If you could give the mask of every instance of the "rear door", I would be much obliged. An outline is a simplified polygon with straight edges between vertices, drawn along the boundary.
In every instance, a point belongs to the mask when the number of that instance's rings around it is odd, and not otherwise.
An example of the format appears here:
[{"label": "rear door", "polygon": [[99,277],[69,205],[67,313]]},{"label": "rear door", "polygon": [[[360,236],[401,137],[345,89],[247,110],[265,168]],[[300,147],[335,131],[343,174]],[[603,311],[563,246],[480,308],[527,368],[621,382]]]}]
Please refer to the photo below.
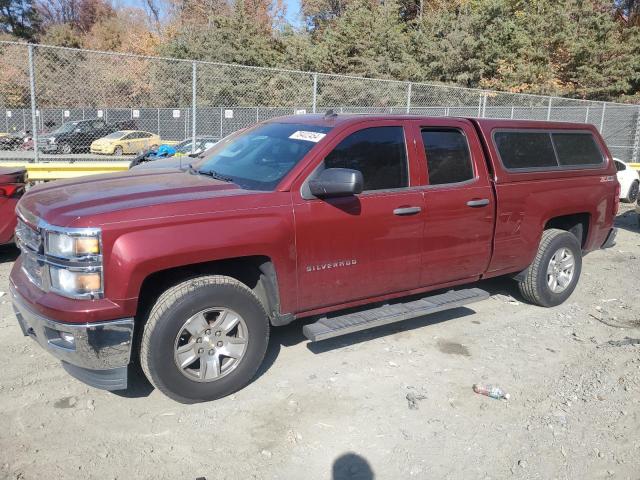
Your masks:
[{"label": "rear door", "polygon": [[424,189],[425,215],[425,227],[423,245],[421,283],[426,286],[478,277],[485,271],[491,258],[494,222],[495,202],[482,149],[474,128],[468,121],[460,119],[430,119],[413,122],[417,151],[427,181]]},{"label": "rear door", "polygon": [[407,148],[407,130],[402,122],[390,120],[362,123],[351,127],[328,146],[329,150],[316,171],[325,168],[349,168],[361,171],[364,178],[364,191],[358,195],[329,199],[305,198],[299,189],[293,191],[298,275],[299,312],[416,288],[420,282],[424,209],[422,192],[416,186],[419,182],[415,159],[415,148]]}]

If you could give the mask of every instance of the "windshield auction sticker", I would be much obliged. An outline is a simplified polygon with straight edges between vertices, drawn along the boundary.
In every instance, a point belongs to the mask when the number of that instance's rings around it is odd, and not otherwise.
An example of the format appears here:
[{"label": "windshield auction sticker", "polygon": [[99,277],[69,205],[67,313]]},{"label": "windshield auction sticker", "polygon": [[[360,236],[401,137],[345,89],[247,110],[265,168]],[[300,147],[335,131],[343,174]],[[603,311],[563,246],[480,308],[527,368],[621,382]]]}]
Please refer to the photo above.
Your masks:
[{"label": "windshield auction sticker", "polygon": [[289,136],[290,139],[301,140],[312,142],[316,143],[326,136],[326,134],[317,132],[305,131],[297,131]]}]

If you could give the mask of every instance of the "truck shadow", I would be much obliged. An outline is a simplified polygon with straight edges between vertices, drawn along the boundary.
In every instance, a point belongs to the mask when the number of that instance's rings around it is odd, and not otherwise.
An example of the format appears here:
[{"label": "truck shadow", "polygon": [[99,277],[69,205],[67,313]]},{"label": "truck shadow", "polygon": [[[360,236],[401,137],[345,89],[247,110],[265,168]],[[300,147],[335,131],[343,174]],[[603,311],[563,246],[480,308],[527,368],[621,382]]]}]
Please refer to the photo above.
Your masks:
[{"label": "truck shadow", "polygon": [[625,211],[616,216],[614,223],[615,227],[629,231],[635,233],[640,233],[640,214],[636,213],[634,209],[630,209]]},{"label": "truck shadow", "polygon": [[[441,323],[446,321],[470,316],[476,313],[472,308],[466,307],[457,308],[365,330],[313,343],[309,342],[306,346],[314,355],[341,348],[355,345],[398,333],[409,331]],[[255,377],[254,381],[264,374],[276,362],[281,349],[294,346],[308,341],[302,332],[302,327],[317,320],[317,318],[311,318],[293,322],[286,326],[273,328],[269,346],[264,360]],[[463,286],[465,288],[478,287],[492,295],[500,294],[513,297],[516,301],[525,302],[520,295],[516,282],[506,277],[501,277],[482,281]],[[433,294],[442,293],[447,290],[429,292]],[[407,300],[414,297],[408,297],[401,300]]]},{"label": "truck shadow", "polygon": [[[314,354],[318,354],[371,341],[387,336],[438,324],[450,320],[473,316],[476,312],[467,306],[457,308],[369,329],[314,343],[307,343],[306,347]],[[271,329],[270,341],[264,360],[250,384],[256,381],[263,375],[275,364],[282,349],[295,346],[308,341],[302,332],[302,327],[318,319],[312,318],[295,321],[288,325]],[[111,392],[118,396],[129,398],[139,398],[149,396],[154,388],[148,381],[137,364],[130,366],[129,375],[129,383],[130,387],[126,390]],[[523,302],[519,294],[516,282],[508,278],[501,277],[493,279],[485,280],[464,286],[464,288],[476,287],[483,289],[493,295],[499,294],[511,296],[517,300]],[[416,297],[404,297],[397,301],[405,301]],[[429,293],[432,294],[442,293],[447,290],[442,290]]]},{"label": "truck shadow", "polygon": [[0,263],[14,262],[20,254],[19,249],[14,245],[2,245],[0,248]]}]

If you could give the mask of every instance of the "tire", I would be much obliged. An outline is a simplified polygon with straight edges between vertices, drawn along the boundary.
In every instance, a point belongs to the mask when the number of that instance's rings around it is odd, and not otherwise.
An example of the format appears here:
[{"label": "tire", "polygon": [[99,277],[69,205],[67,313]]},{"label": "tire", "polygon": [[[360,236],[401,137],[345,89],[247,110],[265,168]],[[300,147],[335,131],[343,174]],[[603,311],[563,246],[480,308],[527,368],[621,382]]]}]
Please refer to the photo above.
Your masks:
[{"label": "tire", "polygon": [[62,143],[60,146],[60,152],[63,154],[71,154],[73,149],[72,150],[72,146],[68,143]]},{"label": "tire", "polygon": [[[567,231],[556,229],[544,230],[538,250],[533,262],[528,269],[525,279],[519,283],[520,292],[528,301],[536,305],[547,307],[552,307],[562,304],[572,293],[576,286],[580,276],[582,261],[582,253],[580,244],[575,236]],[[562,252],[570,253],[573,258],[573,268],[569,280],[566,272],[556,275],[552,265],[552,258],[556,261],[555,265],[562,270],[561,265],[569,260],[568,256],[563,256]],[[554,274],[557,281],[555,292],[552,287]],[[553,270],[549,274],[549,269]]]},{"label": "tire", "polygon": [[123,154],[123,148],[120,146],[116,146],[114,149],[114,153],[112,153],[116,156],[122,156]]},{"label": "tire", "polygon": [[[140,362],[145,375],[154,386],[169,397],[181,403],[194,403],[214,400],[231,394],[242,388],[252,379],[264,358],[268,344],[270,323],[267,314],[261,302],[247,286],[231,277],[215,275],[197,277],[183,282],[165,291],[158,299],[151,310],[144,328],[140,348]],[[217,325],[221,318],[231,318],[234,314],[239,318],[236,329],[237,337],[227,336],[228,331],[217,337],[223,327]],[[180,349],[186,349],[191,356],[199,356],[198,360],[182,369],[178,364]],[[200,325],[191,324],[194,318],[201,322],[203,314],[210,327],[205,327],[208,333],[190,335],[185,325],[193,330]],[[235,343],[235,347],[244,349],[242,355],[231,364],[232,357],[224,357],[223,349],[231,348],[230,343]],[[232,313],[210,318],[206,317],[213,310],[223,310]],[[217,368],[202,368],[203,364],[213,362],[214,356],[217,360]],[[218,339],[230,340],[224,346]],[[204,373],[213,377],[197,378]],[[203,348],[194,348],[192,352],[190,345]]]},{"label": "tire", "polygon": [[638,198],[640,190],[640,182],[636,180],[631,185],[627,194],[626,198],[622,199],[626,202],[629,203],[634,203]]}]

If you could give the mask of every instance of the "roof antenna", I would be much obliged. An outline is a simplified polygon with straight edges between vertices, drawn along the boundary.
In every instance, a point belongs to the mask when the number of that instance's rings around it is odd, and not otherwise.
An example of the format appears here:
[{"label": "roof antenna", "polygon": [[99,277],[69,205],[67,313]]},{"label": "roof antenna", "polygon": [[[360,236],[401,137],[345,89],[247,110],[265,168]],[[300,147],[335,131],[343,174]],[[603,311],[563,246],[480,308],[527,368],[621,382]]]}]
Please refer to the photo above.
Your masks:
[{"label": "roof antenna", "polygon": [[333,109],[328,109],[324,115],[324,118],[330,118],[337,117],[337,113],[335,113]]}]

